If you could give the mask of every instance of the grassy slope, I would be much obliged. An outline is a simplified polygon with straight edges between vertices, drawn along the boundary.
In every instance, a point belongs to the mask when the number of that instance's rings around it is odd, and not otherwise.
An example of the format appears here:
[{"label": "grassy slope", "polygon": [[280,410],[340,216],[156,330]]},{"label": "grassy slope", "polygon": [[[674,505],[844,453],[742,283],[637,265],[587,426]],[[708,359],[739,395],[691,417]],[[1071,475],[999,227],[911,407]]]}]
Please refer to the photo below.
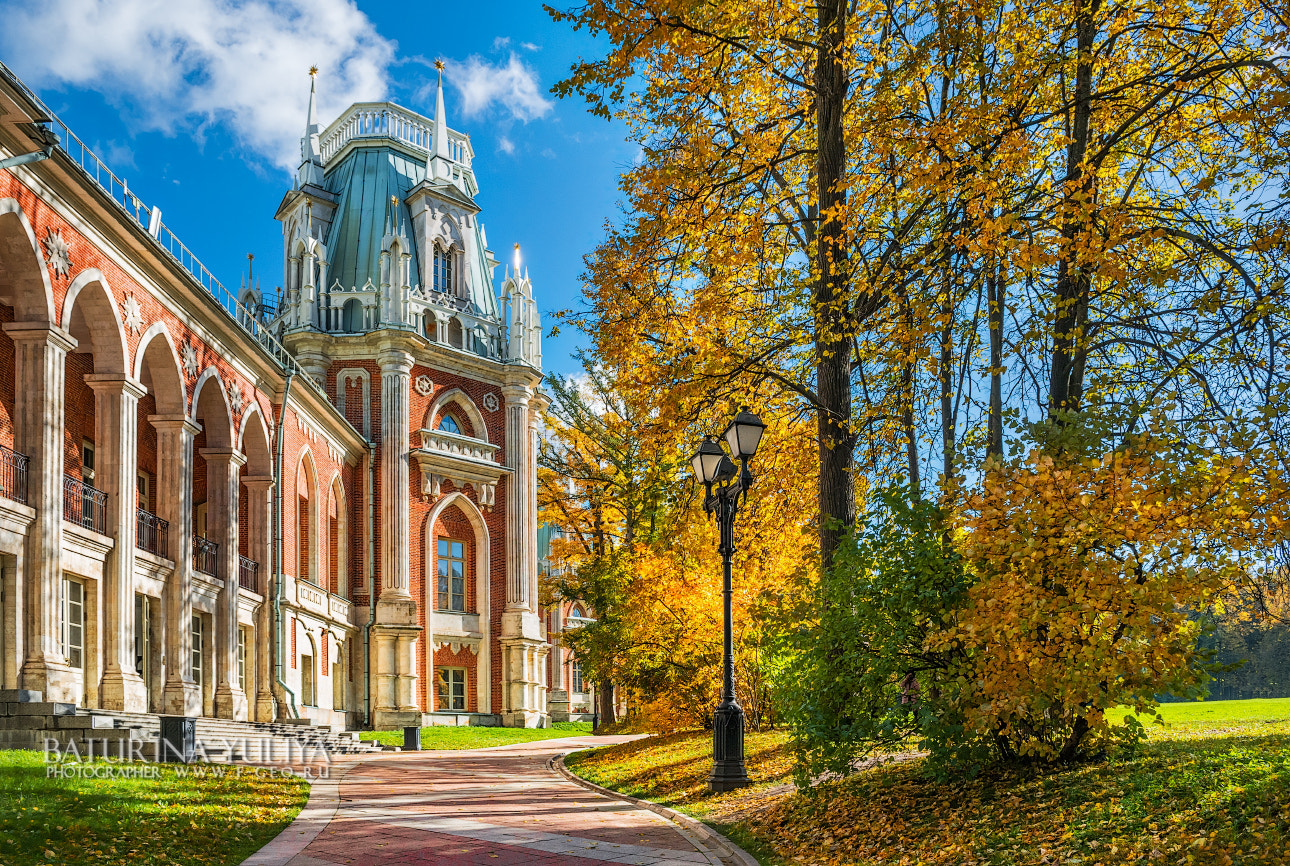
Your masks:
[{"label": "grassy slope", "polygon": [[1161,711],[1169,726],[1151,728],[1151,741],[1135,760],[1118,759],[1051,773],[1022,773],[948,784],[932,783],[920,774],[917,760],[866,770],[849,779],[821,786],[811,798],[794,795],[785,786],[791,762],[784,732],[748,735],[752,788],[717,796],[706,793],[702,781],[711,760],[708,734],[680,734],[583,753],[568,761],[580,775],[612,788],[677,807],[721,828],[767,863],[942,864],[1145,863],[1290,864],[1290,700],[1166,705]]},{"label": "grassy slope", "polygon": [[237,864],[268,842],[293,820],[308,798],[309,785],[302,780],[290,778],[179,778],[173,768],[161,768],[159,780],[48,779],[42,752],[0,750],[0,862],[10,866],[40,864]]},{"label": "grassy slope", "polygon": [[[481,748],[548,739],[591,734],[591,724],[587,722],[559,722],[546,729],[461,726],[440,726],[421,728],[421,746],[423,750],[439,749],[446,750],[457,750]],[[387,745],[403,746],[403,731],[365,731],[360,734],[360,739],[380,742]]]}]

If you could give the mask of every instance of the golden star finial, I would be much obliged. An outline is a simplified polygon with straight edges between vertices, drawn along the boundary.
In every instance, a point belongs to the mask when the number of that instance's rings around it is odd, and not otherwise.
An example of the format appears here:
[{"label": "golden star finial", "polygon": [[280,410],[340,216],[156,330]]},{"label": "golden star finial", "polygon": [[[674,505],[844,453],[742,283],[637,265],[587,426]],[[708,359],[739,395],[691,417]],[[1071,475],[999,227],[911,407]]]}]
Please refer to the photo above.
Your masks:
[{"label": "golden star finial", "polygon": [[312,65],[309,70],[309,75],[312,77],[316,77],[318,73],[319,69],[316,65]]},{"label": "golden star finial", "polygon": [[445,65],[442,59],[440,58],[435,60],[434,66],[440,73],[445,69]]}]

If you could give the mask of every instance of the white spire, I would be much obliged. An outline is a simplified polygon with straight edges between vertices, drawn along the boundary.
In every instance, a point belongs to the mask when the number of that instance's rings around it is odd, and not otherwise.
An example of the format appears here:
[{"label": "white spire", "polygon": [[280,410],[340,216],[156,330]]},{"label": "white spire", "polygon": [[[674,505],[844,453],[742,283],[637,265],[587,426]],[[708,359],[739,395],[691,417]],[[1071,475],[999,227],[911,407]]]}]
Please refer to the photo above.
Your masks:
[{"label": "white spire", "polygon": [[297,182],[298,187],[310,184],[321,187],[323,181],[322,162],[320,147],[320,139],[321,127],[317,119],[315,86],[318,69],[315,65],[309,72],[311,82],[305,134],[301,141],[301,164],[298,171]]},{"label": "white spire", "polygon": [[448,127],[444,102],[443,81],[443,71],[445,66],[442,60],[435,60],[435,67],[438,72],[438,79],[434,128],[434,145],[428,165],[428,174],[431,179],[445,178],[451,179],[452,159],[448,142]]}]

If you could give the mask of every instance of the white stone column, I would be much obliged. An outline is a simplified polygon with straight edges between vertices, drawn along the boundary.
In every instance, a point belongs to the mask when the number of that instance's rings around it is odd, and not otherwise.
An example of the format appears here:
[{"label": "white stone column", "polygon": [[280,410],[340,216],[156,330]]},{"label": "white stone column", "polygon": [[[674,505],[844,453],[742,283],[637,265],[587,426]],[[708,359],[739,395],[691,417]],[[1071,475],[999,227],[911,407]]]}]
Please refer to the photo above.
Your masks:
[{"label": "white stone column", "polygon": [[536,459],[538,450],[539,424],[540,420],[539,409],[543,404],[540,395],[528,407],[526,446],[526,465],[524,497],[524,566],[528,587],[528,608],[536,614],[539,610],[539,577],[537,539],[538,516]]},{"label": "white stone column", "polygon": [[0,602],[4,607],[1,615],[4,631],[3,640],[4,652],[0,662],[0,689],[16,689],[20,687],[19,674],[25,655],[22,644],[23,636],[24,606],[22,597],[24,585],[21,575],[24,565],[22,556],[0,555]]},{"label": "white stone column", "polygon": [[75,695],[71,671],[62,654],[61,629],[62,568],[64,379],[66,354],[78,344],[65,330],[48,324],[17,322],[3,325],[15,344],[15,380],[17,384],[14,417],[15,449],[28,457],[28,501],[36,513],[27,535],[24,576],[26,613],[23,642],[26,654],[20,674],[22,688],[41,691],[46,701],[74,701]]},{"label": "white stone column", "polygon": [[137,476],[138,401],[147,391],[136,379],[111,374],[96,374],[85,378],[95,394],[96,452],[99,463],[96,480],[107,496],[107,530],[116,542],[105,564],[103,599],[105,659],[100,698],[102,708],[130,712],[147,712],[147,688],[135,667],[134,576],[137,524],[136,500]]},{"label": "white stone column", "polygon": [[409,385],[413,359],[409,353],[389,350],[380,357],[382,391],[381,412],[382,552],[382,584],[378,609],[388,601],[410,600],[408,552],[409,520]]},{"label": "white stone column", "polygon": [[[526,542],[529,534],[524,524],[528,514],[527,494],[530,488],[529,429],[528,417],[530,392],[527,387],[509,385],[502,388],[505,401],[505,446],[506,464],[512,473],[507,480],[506,547],[507,589],[506,610],[529,610],[530,584],[526,570],[528,559]],[[535,524],[528,528],[535,534]]]},{"label": "white stone column", "polygon": [[507,384],[502,387],[505,404],[505,461],[511,473],[506,480],[506,556],[507,596],[501,624],[501,643],[503,654],[503,725],[517,727],[543,727],[548,723],[537,694],[538,676],[533,672],[537,648],[545,643],[538,615],[535,434],[533,389],[523,384]]},{"label": "white stone column", "polygon": [[301,295],[301,319],[300,324],[306,326],[317,326],[317,288],[315,284],[315,256],[312,250],[308,250],[305,255],[303,261]]},{"label": "white stone column", "polygon": [[163,660],[165,679],[162,700],[163,712],[174,715],[197,716],[202,715],[203,701],[198,685],[191,678],[193,519],[192,487],[193,467],[193,443],[200,426],[182,416],[150,416],[148,420],[158,432],[158,514],[169,523],[169,551],[174,563],[174,569],[163,591],[163,617],[165,621],[165,653]]},{"label": "white stone column", "polygon": [[207,463],[207,514],[213,537],[219,545],[219,571],[224,585],[218,597],[213,645],[216,674],[214,709],[216,717],[243,720],[247,719],[247,698],[237,679],[237,610],[239,587],[239,518],[240,469],[246,462],[246,456],[235,449],[206,448],[201,452]]},{"label": "white stone column", "polygon": [[376,604],[376,623],[373,629],[373,639],[377,646],[373,674],[375,695],[373,721],[378,729],[420,724],[421,714],[416,701],[417,683],[416,642],[421,632],[417,616],[417,604],[410,594],[409,554],[409,389],[413,357],[399,348],[388,348],[380,354],[381,378],[381,570],[381,588]]},{"label": "white stone column", "polygon": [[255,701],[255,720],[259,722],[273,722],[275,705],[271,689],[270,644],[272,639],[270,587],[273,571],[271,560],[271,525],[273,478],[269,476],[248,476],[242,479],[248,499],[248,525],[249,529],[248,550],[250,558],[258,563],[258,583],[257,590],[264,598],[256,612],[254,654],[256,692]]}]

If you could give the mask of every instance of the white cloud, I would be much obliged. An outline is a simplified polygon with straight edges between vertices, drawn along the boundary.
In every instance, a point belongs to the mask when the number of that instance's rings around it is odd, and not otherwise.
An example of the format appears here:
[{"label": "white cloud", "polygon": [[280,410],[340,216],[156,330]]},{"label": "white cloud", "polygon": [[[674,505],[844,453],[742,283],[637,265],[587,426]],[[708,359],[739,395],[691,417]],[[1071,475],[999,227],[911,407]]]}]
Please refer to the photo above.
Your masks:
[{"label": "white cloud", "polygon": [[128,143],[120,142],[113,139],[105,142],[95,141],[92,148],[96,154],[106,161],[108,165],[115,170],[127,168],[137,168],[133,150]]},{"label": "white cloud", "polygon": [[0,47],[10,65],[36,87],[66,85],[99,91],[132,112],[142,127],[200,138],[203,127],[215,123],[227,124],[242,144],[280,167],[293,170],[299,162],[299,140],[304,128],[309,66],[319,65],[318,99],[319,119],[325,125],[352,102],[383,99],[396,44],[381,37],[370,20],[349,0],[116,0],[110,4],[91,0],[49,0],[30,4],[19,1],[0,5],[5,25],[0,33]]},{"label": "white cloud", "polygon": [[516,147],[513,141],[506,136],[503,135],[499,137],[498,144],[498,149],[502,152],[508,155],[514,154]]},{"label": "white cloud", "polygon": [[493,51],[498,51],[507,47],[511,41],[510,37],[502,36],[498,36],[493,40],[492,47]]},{"label": "white cloud", "polygon": [[521,42],[520,45],[523,49],[533,52],[539,51],[541,50],[541,46],[531,42]]},{"label": "white cloud", "polygon": [[472,56],[459,66],[459,71],[445,76],[461,94],[463,113],[468,117],[476,117],[496,104],[509,113],[512,118],[525,122],[545,116],[553,108],[553,103],[542,95],[535,70],[512,53],[506,63],[495,65],[478,56]]}]

